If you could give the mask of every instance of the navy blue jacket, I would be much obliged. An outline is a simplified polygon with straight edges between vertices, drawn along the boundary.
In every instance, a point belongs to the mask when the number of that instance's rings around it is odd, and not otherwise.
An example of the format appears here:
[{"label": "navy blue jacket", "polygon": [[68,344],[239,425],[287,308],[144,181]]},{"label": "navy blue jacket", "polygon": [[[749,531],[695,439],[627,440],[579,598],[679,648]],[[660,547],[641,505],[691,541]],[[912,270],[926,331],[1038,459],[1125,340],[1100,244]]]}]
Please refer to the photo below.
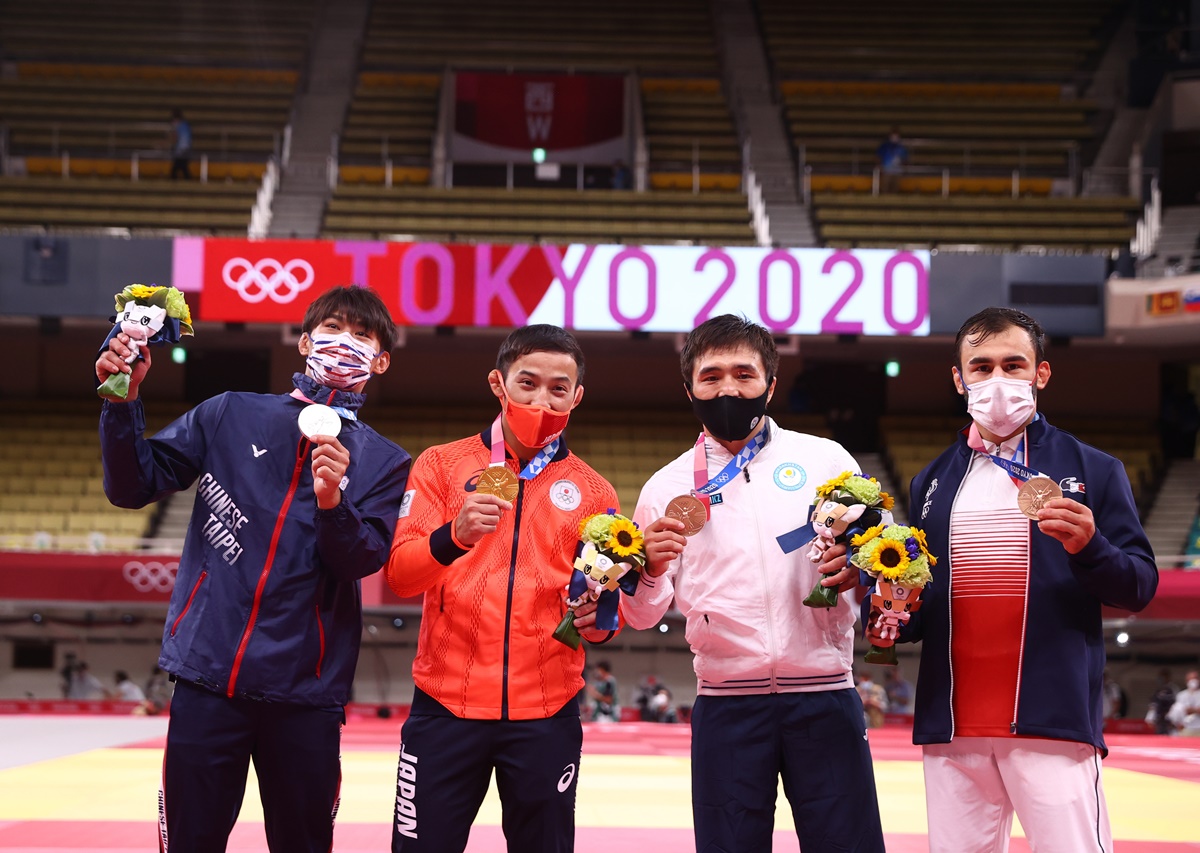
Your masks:
[{"label": "navy blue jacket", "polygon": [[[1027,464],[1063,485],[1064,494],[1089,506],[1095,516],[1096,534],[1078,554],[1069,555],[1059,541],[1041,532],[1031,520],[1031,567],[1026,595],[1026,621],[1013,732],[1019,735],[1069,740],[1090,744],[1107,753],[1102,734],[1102,687],[1105,652],[1101,614],[1102,603],[1137,612],[1146,606],[1156,591],[1159,576],[1151,549],[1140,522],[1126,473],[1120,461],[1055,428],[1041,415],[1027,428]],[[923,641],[914,710],[914,744],[947,743],[954,737],[951,666],[950,569],[953,559],[949,544],[951,513],[972,455],[963,429],[956,442],[913,479],[910,492],[910,523],[926,531],[930,552],[940,559],[922,596],[922,605],[901,634],[901,642]]]},{"label": "navy blue jacket", "polygon": [[[412,459],[405,451],[361,422],[343,418],[339,441],[349,450],[350,462],[340,505],[329,511],[318,510],[312,484],[311,445],[300,432],[296,416],[308,404],[290,396],[229,392],[207,400],[150,438],[144,438],[145,421],[142,403],[104,404],[100,421],[105,493],[114,505],[136,509],[197,482],[197,495],[168,610],[159,665],[176,676],[227,696],[329,708],[345,705],[356,667],[362,628],[360,580],[386,563]],[[327,402],[332,392],[299,373],[295,381],[310,399]],[[361,406],[363,395],[336,392],[330,404],[354,410]]]}]

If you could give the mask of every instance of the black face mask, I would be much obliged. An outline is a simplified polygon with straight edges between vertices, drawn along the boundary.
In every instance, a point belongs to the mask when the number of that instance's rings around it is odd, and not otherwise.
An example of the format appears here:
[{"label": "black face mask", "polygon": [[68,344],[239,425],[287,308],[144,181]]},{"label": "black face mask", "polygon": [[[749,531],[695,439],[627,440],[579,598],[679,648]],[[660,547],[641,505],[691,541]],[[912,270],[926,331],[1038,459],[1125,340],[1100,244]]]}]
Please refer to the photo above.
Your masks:
[{"label": "black face mask", "polygon": [[768,382],[768,390],[756,398],[746,398],[735,396],[720,396],[710,399],[701,399],[693,395],[692,400],[693,412],[712,436],[723,441],[732,442],[742,441],[749,436],[766,412],[769,390]]}]

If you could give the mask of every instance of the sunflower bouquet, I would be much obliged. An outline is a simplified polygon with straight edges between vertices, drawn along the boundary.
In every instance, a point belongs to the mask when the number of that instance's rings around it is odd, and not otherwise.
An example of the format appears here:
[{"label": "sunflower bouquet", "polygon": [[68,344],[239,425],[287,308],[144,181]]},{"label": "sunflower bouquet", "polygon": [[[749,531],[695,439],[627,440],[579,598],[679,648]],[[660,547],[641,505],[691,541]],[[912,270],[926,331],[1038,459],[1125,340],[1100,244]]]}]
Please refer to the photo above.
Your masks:
[{"label": "sunflower bouquet", "polygon": [[572,576],[568,587],[567,612],[553,633],[555,639],[576,650],[582,638],[573,624],[576,607],[597,600],[596,629],[614,631],[619,627],[618,607],[620,593],[633,594],[645,562],[643,533],[631,519],[610,510],[584,519],[580,527],[580,537],[576,550]]},{"label": "sunflower bouquet", "polygon": [[[193,335],[190,312],[182,292],[173,287],[138,284],[131,284],[115,295],[115,324],[102,345],[102,351],[106,350],[111,339],[120,333],[127,334],[132,355],[125,360],[131,363],[142,357],[139,347],[150,344],[177,343],[183,335]],[[117,373],[110,376],[96,391],[100,396],[124,399],[128,396],[129,374]]]},{"label": "sunflower bouquet", "polygon": [[875,627],[879,638],[872,641],[872,648],[864,657],[864,662],[888,665],[897,665],[894,645],[901,627],[920,606],[920,595],[932,577],[931,568],[938,561],[928,550],[925,531],[904,525],[892,524],[870,528],[852,538],[851,544],[856,550],[851,558],[851,563],[875,578],[876,584],[871,594],[871,611],[875,615]]},{"label": "sunflower bouquet", "polygon": [[[864,474],[846,471],[817,488],[811,518],[815,535],[807,556],[813,561],[819,563],[825,551],[835,544],[846,542],[863,531],[876,526],[891,525],[894,499],[881,489],[877,480]],[[822,586],[819,580],[803,603],[809,607],[827,608],[837,605],[838,595],[836,588]]]}]

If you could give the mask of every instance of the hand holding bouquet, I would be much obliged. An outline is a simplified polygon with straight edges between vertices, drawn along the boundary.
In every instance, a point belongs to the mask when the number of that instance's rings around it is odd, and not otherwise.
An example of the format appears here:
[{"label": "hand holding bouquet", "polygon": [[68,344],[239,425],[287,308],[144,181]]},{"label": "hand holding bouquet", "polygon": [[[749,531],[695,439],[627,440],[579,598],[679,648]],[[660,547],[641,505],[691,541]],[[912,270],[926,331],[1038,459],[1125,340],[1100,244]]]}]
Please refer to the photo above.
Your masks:
[{"label": "hand holding bouquet", "polygon": [[582,639],[574,624],[575,610],[583,604],[597,601],[596,626],[598,630],[615,631],[619,626],[618,606],[620,593],[633,594],[645,563],[643,535],[637,525],[628,518],[611,510],[588,517],[582,522],[571,581],[568,587],[567,612],[553,633],[555,639],[577,650]]},{"label": "hand holding bouquet", "polygon": [[872,648],[864,657],[864,662],[891,665],[897,664],[894,645],[901,628],[919,608],[921,591],[932,578],[930,569],[938,561],[928,550],[924,530],[893,523],[886,527],[873,527],[852,538],[851,546],[856,549],[849,562],[876,578],[876,584],[871,596],[871,611],[873,620]]},{"label": "hand holding bouquet", "polygon": [[[811,544],[808,557],[818,564],[826,551],[835,544],[846,542],[859,533],[869,528],[891,524],[892,520],[891,510],[894,505],[893,498],[881,490],[875,478],[847,471],[817,488],[811,519],[816,535]],[[836,588],[822,586],[819,581],[803,602],[806,606],[822,608],[833,607],[837,604],[838,592]]]},{"label": "hand holding bouquet", "polygon": [[[139,351],[141,346],[150,344],[177,343],[183,335],[192,335],[191,316],[182,292],[173,287],[151,286],[132,283],[115,296],[116,324],[102,345],[102,350],[106,350],[111,339],[120,333],[127,334],[132,355],[125,361],[131,363],[142,357]],[[96,390],[99,396],[127,399],[129,387],[129,373],[114,373]]]}]

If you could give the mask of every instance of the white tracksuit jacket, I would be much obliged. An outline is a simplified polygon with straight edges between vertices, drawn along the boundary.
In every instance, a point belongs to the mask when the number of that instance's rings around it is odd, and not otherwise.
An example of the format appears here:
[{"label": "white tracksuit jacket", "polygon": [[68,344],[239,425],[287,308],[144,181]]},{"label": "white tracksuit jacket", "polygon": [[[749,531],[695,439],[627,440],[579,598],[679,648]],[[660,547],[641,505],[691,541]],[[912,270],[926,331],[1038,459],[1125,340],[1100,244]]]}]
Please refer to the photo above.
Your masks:
[{"label": "white tracksuit jacket", "polygon": [[[720,491],[722,502],[712,507],[709,524],[689,539],[683,554],[658,578],[643,577],[634,596],[622,596],[621,612],[629,625],[640,630],[655,626],[673,603],[686,617],[686,637],[692,650],[700,695],[728,695],[820,691],[852,687],[853,640],[856,610],[851,593],[843,594],[835,608],[815,609],[801,603],[819,578],[815,564],[807,558],[807,543],[786,555],[776,538],[808,523],[817,487],[845,471],[860,472],[853,457],[836,442],[779,428],[769,420],[769,441],[743,471]],[[694,488],[692,447],[649,478],[640,495],[633,519],[643,527],[661,516],[670,500]],[[708,477],[715,476],[731,459],[731,454],[710,438],[706,438]]]}]

